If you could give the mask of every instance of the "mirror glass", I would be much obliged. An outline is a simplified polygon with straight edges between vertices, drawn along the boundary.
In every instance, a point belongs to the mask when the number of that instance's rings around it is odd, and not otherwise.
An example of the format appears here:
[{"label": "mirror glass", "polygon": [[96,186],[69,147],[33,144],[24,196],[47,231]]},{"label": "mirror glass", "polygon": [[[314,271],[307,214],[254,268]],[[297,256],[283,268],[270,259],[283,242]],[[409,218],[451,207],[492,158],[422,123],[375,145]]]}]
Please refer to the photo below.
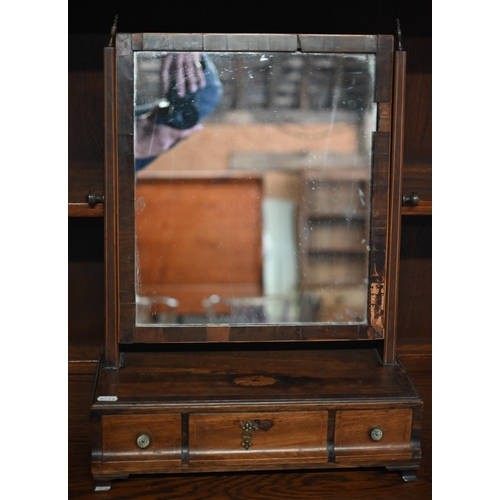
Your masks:
[{"label": "mirror glass", "polygon": [[368,54],[212,52],[202,53],[144,51],[134,53],[135,146],[136,184],[135,190],[137,325],[164,325],[324,323],[365,324],[367,316],[371,207],[372,133],[376,127],[377,108],[374,101],[375,55]]}]

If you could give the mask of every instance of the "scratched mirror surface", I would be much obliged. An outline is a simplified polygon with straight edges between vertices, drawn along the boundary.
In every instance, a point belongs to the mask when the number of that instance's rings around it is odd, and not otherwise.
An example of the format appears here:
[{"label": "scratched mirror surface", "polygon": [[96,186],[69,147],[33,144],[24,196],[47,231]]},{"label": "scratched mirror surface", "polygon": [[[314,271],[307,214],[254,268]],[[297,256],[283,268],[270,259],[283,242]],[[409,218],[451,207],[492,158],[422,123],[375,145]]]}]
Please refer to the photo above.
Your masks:
[{"label": "scratched mirror surface", "polygon": [[280,53],[200,53],[143,51],[134,53],[136,285],[136,325],[275,324],[358,324],[367,322],[371,203],[372,141],[377,111],[374,100],[375,60],[374,54]]}]

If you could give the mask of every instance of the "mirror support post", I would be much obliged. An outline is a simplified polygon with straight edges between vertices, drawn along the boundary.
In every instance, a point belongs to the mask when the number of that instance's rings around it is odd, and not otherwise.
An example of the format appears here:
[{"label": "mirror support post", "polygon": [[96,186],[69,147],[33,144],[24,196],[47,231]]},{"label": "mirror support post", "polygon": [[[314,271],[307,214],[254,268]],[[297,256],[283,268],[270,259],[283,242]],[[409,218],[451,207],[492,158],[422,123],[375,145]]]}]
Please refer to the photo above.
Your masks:
[{"label": "mirror support post", "polygon": [[118,248],[117,241],[118,236],[117,229],[116,188],[117,157],[115,147],[116,124],[115,83],[116,74],[114,70],[115,60],[115,49],[107,46],[104,50],[104,81],[105,157],[104,162],[105,181],[104,212],[105,234],[105,326],[104,367],[118,367],[119,362],[117,306],[118,292],[117,275],[117,264],[118,260],[117,255]]},{"label": "mirror support post", "polygon": [[388,260],[389,264],[387,282],[387,323],[383,357],[385,363],[393,365],[396,361],[396,344],[398,293],[398,283],[400,256],[401,218],[403,150],[404,102],[404,96],[406,69],[406,51],[395,51],[394,55],[393,118],[391,153],[390,194],[389,219],[389,237]]}]

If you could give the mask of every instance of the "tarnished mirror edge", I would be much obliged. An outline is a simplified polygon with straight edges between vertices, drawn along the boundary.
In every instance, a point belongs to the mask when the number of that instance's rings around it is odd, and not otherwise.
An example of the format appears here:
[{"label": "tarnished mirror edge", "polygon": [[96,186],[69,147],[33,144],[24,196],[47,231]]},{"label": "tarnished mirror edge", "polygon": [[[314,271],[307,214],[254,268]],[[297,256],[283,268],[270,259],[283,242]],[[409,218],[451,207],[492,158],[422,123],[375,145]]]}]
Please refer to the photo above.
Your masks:
[{"label": "tarnished mirror edge", "polygon": [[[116,63],[116,134],[117,208],[116,212],[118,232],[117,243],[118,276],[117,283],[117,325],[116,334],[120,343],[155,343],[280,341],[370,340],[384,338],[386,325],[386,302],[389,182],[392,114],[393,37],[388,35],[315,35],[205,34],[156,34],[117,34],[115,51]],[[221,50],[222,42],[228,47],[223,50],[251,51],[260,50],[317,52],[372,53],[377,54],[376,69],[375,100],[378,104],[377,130],[374,134],[374,169],[372,183],[372,209],[371,232],[372,245],[369,262],[368,324],[271,325],[163,326],[147,327],[135,325],[135,244],[133,124],[133,51],[158,47],[153,50]]]}]

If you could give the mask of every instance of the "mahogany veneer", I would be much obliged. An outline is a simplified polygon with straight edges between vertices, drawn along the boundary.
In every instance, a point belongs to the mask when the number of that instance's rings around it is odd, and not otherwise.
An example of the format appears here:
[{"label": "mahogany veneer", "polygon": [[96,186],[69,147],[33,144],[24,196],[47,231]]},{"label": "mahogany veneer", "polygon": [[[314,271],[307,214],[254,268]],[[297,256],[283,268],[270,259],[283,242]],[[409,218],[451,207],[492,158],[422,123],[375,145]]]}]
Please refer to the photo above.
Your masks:
[{"label": "mahogany veneer", "polygon": [[[92,418],[94,433],[92,471],[98,485],[123,474],[189,472],[239,470],[373,466],[390,466],[404,470],[417,466],[420,458],[420,427],[422,401],[402,364],[383,365],[376,349],[336,349],[325,347],[320,350],[277,349],[167,352],[132,352],[123,354],[120,369],[102,369],[94,395]],[[370,431],[375,425],[384,433],[379,442],[371,438]],[[146,435],[151,444],[143,449],[137,443],[138,436]]]},{"label": "mahogany veneer", "polygon": [[[395,50],[392,36],[169,34],[117,34],[117,49],[105,49],[106,201],[104,212],[106,239],[106,339],[91,407],[92,441],[92,472],[97,489],[109,489],[111,480],[134,474],[223,472],[298,469],[335,469],[361,467],[382,467],[401,470],[406,481],[415,480],[421,457],[422,401],[396,352],[397,307],[400,252],[405,68],[405,53]],[[366,324],[288,325],[155,326],[147,327],[136,323],[135,255],[136,217],[133,151],[133,52],[139,50],[253,50],[257,47],[279,51],[376,53],[374,100],[377,104],[377,130],[373,134],[373,162],[371,198],[368,316]]]}]

